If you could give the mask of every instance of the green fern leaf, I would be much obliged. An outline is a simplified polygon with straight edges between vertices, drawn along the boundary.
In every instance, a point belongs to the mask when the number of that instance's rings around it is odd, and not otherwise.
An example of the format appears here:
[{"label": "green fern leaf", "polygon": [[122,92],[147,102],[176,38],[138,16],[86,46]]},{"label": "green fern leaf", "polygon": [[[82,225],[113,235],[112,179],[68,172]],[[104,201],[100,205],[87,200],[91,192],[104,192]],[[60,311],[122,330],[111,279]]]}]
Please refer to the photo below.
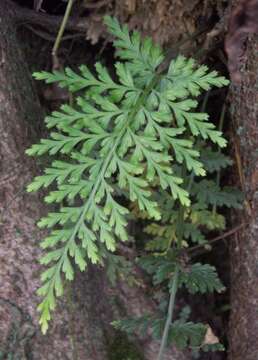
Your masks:
[{"label": "green fern leaf", "polygon": [[209,72],[208,66],[203,65],[198,67],[196,63],[193,59],[187,59],[182,56],[180,56],[173,60],[170,64],[167,75],[167,79],[172,83],[173,88],[177,91],[187,91],[190,95],[194,96],[198,96],[202,90],[208,91],[213,86],[221,87],[229,84],[229,81],[223,77],[219,77],[216,71]]},{"label": "green fern leaf", "polygon": [[225,187],[222,189],[212,181],[204,180],[195,183],[193,189],[193,193],[196,197],[199,203],[215,205],[220,206],[225,206],[235,208],[241,208],[243,201],[243,194],[238,190],[234,188],[230,187]]},{"label": "green fern leaf", "polygon": [[200,153],[200,159],[204,166],[207,171],[207,172],[212,173],[216,171],[218,171],[232,165],[232,161],[230,158],[223,154],[219,151],[214,151],[210,148],[206,146],[205,150],[201,150]]},{"label": "green fern leaf", "polygon": [[205,334],[206,330],[206,326],[200,323],[186,322],[184,322],[180,320],[176,320],[171,326],[169,333],[168,341],[171,343],[175,344],[178,348],[183,349],[188,347],[189,346],[194,348],[195,347],[200,347],[203,341]]},{"label": "green fern leaf", "polygon": [[[106,16],[105,21],[111,34],[115,36],[114,44],[121,62],[115,64],[115,80],[104,66],[97,62],[93,73],[83,64],[78,72],[68,68],[61,71],[35,73],[34,77],[47,83],[57,83],[61,87],[66,87],[71,92],[76,93],[74,106],[62,105],[59,111],[55,111],[46,118],[46,124],[49,129],[53,129],[47,139],[43,139],[25,152],[30,156],[50,155],[55,160],[28,187],[28,192],[51,187],[50,191],[45,197],[45,202],[50,204],[55,203],[57,208],[39,221],[38,226],[49,228],[51,233],[40,243],[46,254],[41,259],[41,263],[47,267],[42,276],[42,285],[38,292],[43,298],[39,308],[41,313],[40,322],[43,332],[47,331],[48,323],[55,306],[57,297],[62,295],[64,279],[70,281],[75,277],[75,267],[84,272],[88,263],[104,263],[108,253],[116,250],[118,241],[128,240],[127,228],[128,202],[133,203],[146,217],[162,222],[165,218],[162,213],[163,204],[158,195],[161,191],[167,193],[170,205],[178,202],[186,208],[190,206],[190,196],[186,183],[182,177],[182,169],[185,165],[187,170],[197,176],[205,176],[205,170],[195,143],[197,137],[208,139],[222,147],[226,144],[221,134],[208,119],[207,115],[195,112],[198,103],[188,97],[198,95],[201,90],[206,90],[212,86],[221,86],[227,83],[224,78],[220,77],[214,72],[210,73],[205,66],[196,66],[193,61],[180,57],[172,62],[166,75],[161,75],[158,68],[164,59],[163,51],[148,38],[142,40],[138,32],[129,33],[127,26],[121,26],[116,19]],[[167,262],[161,262],[154,276],[154,283],[161,283],[173,270],[173,261],[168,257]],[[203,223],[206,209],[200,209],[191,214],[192,223],[199,225]],[[168,227],[166,231],[168,244],[170,244],[168,237],[174,230]],[[215,229],[216,221],[211,222],[211,215],[209,219]],[[170,211],[170,225],[173,212]],[[193,134],[189,138],[188,129]]]},{"label": "green fern leaf", "polygon": [[153,73],[158,66],[160,65],[164,58],[161,49],[156,45],[154,45],[151,39],[147,38],[142,41],[140,35],[137,31],[134,31],[132,35],[130,34],[127,26],[125,25],[121,26],[117,20],[117,19],[107,16],[104,19],[110,33],[115,36],[114,46],[117,50],[117,56],[124,60],[128,61],[131,65],[130,68],[134,74],[140,73],[141,77],[142,75],[146,76],[146,73],[149,72]]},{"label": "green fern leaf", "polygon": [[217,273],[214,267],[207,264],[203,265],[199,263],[195,263],[188,269],[184,272],[180,272],[179,282],[180,286],[185,285],[190,293],[194,294],[198,292],[203,293],[216,291],[219,292],[223,291],[225,289],[218,277]]}]

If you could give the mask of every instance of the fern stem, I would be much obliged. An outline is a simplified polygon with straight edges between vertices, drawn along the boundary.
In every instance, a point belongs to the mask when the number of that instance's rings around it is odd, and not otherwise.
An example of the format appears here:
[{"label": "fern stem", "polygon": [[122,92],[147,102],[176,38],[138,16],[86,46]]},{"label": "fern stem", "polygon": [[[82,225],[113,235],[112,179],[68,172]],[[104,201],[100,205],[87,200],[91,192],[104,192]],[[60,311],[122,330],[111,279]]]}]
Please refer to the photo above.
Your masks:
[{"label": "fern stem", "polygon": [[66,9],[61,25],[52,50],[53,66],[55,68],[57,68],[59,64],[58,63],[57,53],[63,36],[67,22],[69,18],[72,8],[74,1],[75,0],[69,0]]},{"label": "fern stem", "polygon": [[[176,265],[173,278],[172,286],[170,294],[169,304],[168,308],[167,317],[162,337],[161,344],[157,360],[162,360],[164,355],[165,350],[167,343],[169,329],[172,323],[175,304],[176,293],[177,293],[178,288],[179,266],[177,263]],[[182,247],[183,235],[183,231],[184,215],[185,209],[183,205],[180,205],[179,210],[178,216],[177,231],[177,248],[180,250]],[[185,177],[186,169],[185,165],[184,167],[183,165],[182,172],[183,177]]]},{"label": "fern stem", "polygon": [[169,330],[173,317],[175,301],[175,299],[178,287],[178,282],[179,268],[177,264],[174,274],[171,292],[170,295],[168,310],[166,322],[164,329],[160,348],[157,360],[162,360],[163,358],[164,352],[166,347]]},{"label": "fern stem", "polygon": [[[157,360],[162,360],[164,355],[165,349],[166,348],[169,331],[169,329],[172,323],[175,304],[175,300],[178,287],[179,265],[178,267],[178,263],[175,268],[173,279],[172,286],[170,294],[168,309],[166,321],[162,337],[161,343]],[[181,206],[180,211],[180,213],[183,207]],[[180,216],[181,218],[181,213]],[[181,245],[181,240],[180,243]]]}]

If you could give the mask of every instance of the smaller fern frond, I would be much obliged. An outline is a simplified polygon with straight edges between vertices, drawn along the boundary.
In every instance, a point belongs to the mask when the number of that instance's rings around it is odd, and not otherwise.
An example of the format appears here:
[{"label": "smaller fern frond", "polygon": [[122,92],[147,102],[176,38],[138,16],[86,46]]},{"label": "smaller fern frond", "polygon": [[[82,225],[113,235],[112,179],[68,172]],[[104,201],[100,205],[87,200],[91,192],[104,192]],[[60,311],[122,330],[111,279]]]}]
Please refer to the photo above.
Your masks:
[{"label": "smaller fern frond", "polygon": [[156,68],[161,64],[164,59],[164,56],[160,47],[154,44],[150,38],[146,38],[142,41],[140,34],[136,31],[130,34],[127,26],[119,24],[118,20],[109,16],[105,16],[104,21],[107,26],[110,33],[115,37],[114,44],[116,51],[117,56],[123,60],[130,62],[130,69],[133,70],[133,74],[139,74],[142,76],[147,76],[148,73],[154,74]]},{"label": "smaller fern frond", "polygon": [[208,91],[214,86],[218,87],[222,87],[228,85],[229,81],[222,76],[218,76],[218,73],[215,71],[210,72],[207,66],[203,65],[198,67],[196,63],[193,59],[187,59],[183,56],[178,56],[176,59],[171,61],[166,77],[168,79],[175,91],[183,92],[187,95],[188,94],[195,97],[200,95],[201,91]]},{"label": "smaller fern frond", "polygon": [[221,292],[225,289],[218,277],[217,273],[214,267],[207,264],[204,265],[199,263],[195,263],[189,268],[191,269],[186,269],[180,273],[179,280],[179,286],[185,285],[189,292],[194,294],[198,292],[203,293],[212,292],[214,291]]}]

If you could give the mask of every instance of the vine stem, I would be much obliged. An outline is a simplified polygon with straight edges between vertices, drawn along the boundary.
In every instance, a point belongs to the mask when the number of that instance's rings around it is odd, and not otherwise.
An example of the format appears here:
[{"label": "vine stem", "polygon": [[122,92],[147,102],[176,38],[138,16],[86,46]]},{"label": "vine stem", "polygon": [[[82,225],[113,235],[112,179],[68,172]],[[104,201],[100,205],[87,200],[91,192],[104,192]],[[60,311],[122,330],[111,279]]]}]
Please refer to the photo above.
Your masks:
[{"label": "vine stem", "polygon": [[[166,321],[162,337],[161,343],[157,360],[162,360],[163,358],[168,339],[169,329],[172,323],[176,296],[178,288],[178,282],[180,267],[177,261],[175,268],[172,285],[171,289],[170,294],[168,309]],[[181,203],[178,211],[177,232],[177,250],[182,250],[182,245],[184,233],[184,220],[185,208]],[[184,165],[182,169],[182,178],[185,178],[186,174],[186,166]],[[190,188],[188,185],[188,190],[190,193]]]},{"label": "vine stem", "polygon": [[69,0],[69,2],[68,2],[64,16],[55,41],[52,51],[53,65],[53,69],[57,68],[59,64],[57,54],[65,29],[66,25],[68,21],[72,8],[74,1],[75,0]]},{"label": "vine stem", "polygon": [[160,348],[157,360],[162,360],[163,358],[164,352],[166,347],[169,330],[170,326],[172,322],[174,310],[175,300],[176,295],[178,286],[178,282],[179,268],[177,264],[174,274],[174,276],[171,290],[169,302],[167,317],[164,329]]},{"label": "vine stem", "polygon": [[[177,264],[176,263],[173,279],[168,308],[167,316],[165,325],[162,337],[161,343],[157,360],[162,360],[164,355],[165,350],[167,343],[169,329],[172,323],[175,304],[175,300],[177,291],[178,289],[179,265]],[[177,235],[178,233],[177,242],[178,240],[177,247],[179,251],[182,247],[183,233],[184,211],[185,209],[183,205],[180,205],[179,212],[177,227]],[[185,167],[184,169],[183,167],[183,174],[186,170]]]}]

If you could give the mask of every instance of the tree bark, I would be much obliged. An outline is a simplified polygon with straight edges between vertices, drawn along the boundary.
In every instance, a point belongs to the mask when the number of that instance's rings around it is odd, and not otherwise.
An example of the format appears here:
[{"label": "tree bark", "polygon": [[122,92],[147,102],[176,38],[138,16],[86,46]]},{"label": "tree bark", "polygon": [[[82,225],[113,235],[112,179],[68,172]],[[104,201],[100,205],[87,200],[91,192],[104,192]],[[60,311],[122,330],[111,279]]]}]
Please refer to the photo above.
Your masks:
[{"label": "tree bark", "polygon": [[[246,200],[243,212],[238,215],[239,222],[246,222],[247,226],[237,234],[231,243],[231,307],[230,330],[229,338],[230,342],[229,356],[230,360],[258,360],[258,151],[258,85],[257,81],[258,77],[258,34],[249,35],[244,52],[241,59],[242,63],[240,75],[240,83],[231,85],[231,108],[232,120],[235,133],[235,137],[234,141],[236,148],[236,152],[240,155],[241,161],[239,168],[240,177]],[[237,5],[241,2],[234,1]]]},{"label": "tree bark", "polygon": [[[32,161],[25,156],[24,151],[29,145],[29,140],[33,141],[32,127],[36,128],[42,119],[42,110],[35,94],[28,70],[15,35],[15,28],[13,20],[14,12],[10,2],[0,1],[0,30],[1,34],[0,45],[0,131],[1,135],[0,152],[1,165],[0,170],[1,236],[0,259],[0,343],[1,355],[3,359],[74,359],[76,352],[79,359],[92,359],[101,360],[107,358],[107,352],[104,339],[97,332],[96,328],[101,323],[99,318],[94,319],[84,316],[84,309],[90,311],[93,305],[92,301],[85,304],[84,308],[76,309],[73,314],[70,306],[63,304],[57,309],[55,319],[47,336],[42,336],[39,329],[36,308],[38,301],[35,291],[39,284],[39,266],[37,260],[39,256],[39,240],[42,236],[35,226],[36,220],[42,215],[43,211],[40,200],[37,196],[32,197],[25,194],[25,187],[35,173],[35,167]],[[83,283],[78,290],[78,297],[82,299],[86,294]],[[96,290],[101,279],[97,274],[97,279],[89,280],[94,283]],[[82,339],[76,342],[76,350],[72,347],[73,339]],[[71,316],[77,316],[76,322],[72,320]]]},{"label": "tree bark", "polygon": [[[115,315],[120,315],[122,307],[125,314],[134,315],[153,309],[154,305],[141,288],[130,288],[126,283],[119,283],[114,290],[108,284],[103,270],[90,267],[86,273],[78,275],[76,280],[56,309],[50,330],[44,337],[39,330],[36,308],[38,301],[35,291],[39,284],[39,266],[37,260],[40,255],[39,241],[43,234],[36,228],[35,222],[44,212],[40,197],[25,195],[25,186],[35,174],[36,166],[24,153],[30,142],[34,142],[43,116],[41,108],[32,84],[31,78],[19,46],[15,33],[15,10],[8,0],[0,2],[0,131],[1,135],[0,150],[0,197],[1,211],[0,234],[0,359],[73,360],[103,360],[114,359],[109,346],[116,340],[117,335],[110,325]],[[132,346],[148,360],[155,360],[159,345],[147,336],[146,340]],[[187,356],[173,349],[169,349],[164,359],[177,360],[187,360]],[[122,306],[120,307],[110,301],[115,297]],[[125,358],[130,355],[125,348]],[[137,355],[134,360],[143,358]]]}]

